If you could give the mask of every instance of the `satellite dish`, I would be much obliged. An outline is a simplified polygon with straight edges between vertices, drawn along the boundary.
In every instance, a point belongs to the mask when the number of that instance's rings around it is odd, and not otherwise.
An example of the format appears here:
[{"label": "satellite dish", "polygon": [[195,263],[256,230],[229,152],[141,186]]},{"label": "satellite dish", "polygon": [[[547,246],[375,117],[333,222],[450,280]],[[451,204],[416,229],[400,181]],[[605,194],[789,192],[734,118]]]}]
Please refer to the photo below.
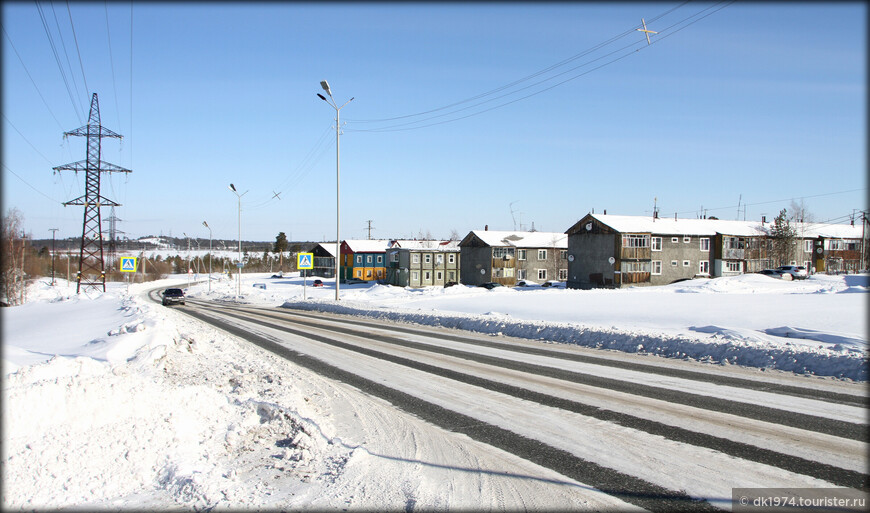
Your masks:
[{"label": "satellite dish", "polygon": [[480,272],[483,276],[484,275],[486,274],[486,270],[485,269],[481,269]]},{"label": "satellite dish", "polygon": [[574,255],[568,255],[568,258],[569,262],[573,262],[575,259]]},{"label": "satellite dish", "polygon": [[614,257],[610,257],[608,260],[608,261],[611,265],[615,263],[615,259]]},{"label": "satellite dish", "polygon": [[592,229],[593,224],[590,222],[586,224],[585,227],[587,231],[591,231]]}]

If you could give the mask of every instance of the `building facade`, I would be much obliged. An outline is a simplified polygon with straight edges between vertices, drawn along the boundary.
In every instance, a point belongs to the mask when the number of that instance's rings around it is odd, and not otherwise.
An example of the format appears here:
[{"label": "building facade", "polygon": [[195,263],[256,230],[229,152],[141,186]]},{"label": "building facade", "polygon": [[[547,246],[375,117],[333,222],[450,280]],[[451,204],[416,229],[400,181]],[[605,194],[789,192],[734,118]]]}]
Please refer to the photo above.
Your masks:
[{"label": "building facade", "polygon": [[459,282],[460,276],[460,250],[457,241],[396,241],[387,251],[387,259],[386,280],[388,284],[405,287],[411,287],[444,286],[450,283],[455,284]]},{"label": "building facade", "polygon": [[566,234],[555,232],[523,232],[476,230],[470,232],[459,244],[462,264],[460,272],[460,282],[467,285],[478,285],[489,282],[495,282],[507,286],[514,286],[519,280],[527,280],[539,283],[550,281],[565,281],[568,275],[567,240]]},{"label": "building facade", "polygon": [[344,240],[341,245],[340,275],[342,281],[352,278],[368,281],[378,280],[384,280],[386,276],[385,252],[391,241],[383,240]]}]

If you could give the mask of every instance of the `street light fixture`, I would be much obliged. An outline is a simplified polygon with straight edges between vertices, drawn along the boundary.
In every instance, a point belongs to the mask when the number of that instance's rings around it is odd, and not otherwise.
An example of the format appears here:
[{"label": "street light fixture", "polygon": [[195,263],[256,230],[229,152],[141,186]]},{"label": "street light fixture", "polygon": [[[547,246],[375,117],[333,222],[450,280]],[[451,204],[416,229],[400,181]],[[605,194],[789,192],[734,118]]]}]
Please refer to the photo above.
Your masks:
[{"label": "street light fixture", "polygon": [[238,258],[237,269],[238,269],[237,276],[238,280],[236,298],[237,303],[240,294],[241,282],[241,272],[243,264],[242,260],[241,243],[241,197],[245,195],[248,191],[239,195],[234,185],[231,183],[228,188],[238,197]]},{"label": "street light fixture", "polygon": [[340,268],[340,119],[339,112],[344,106],[353,101],[354,97],[349,100],[339,107],[334,99],[327,81],[323,79],[320,83],[322,89],[329,95],[329,100],[321,94],[317,93],[318,97],[332,106],[336,112],[336,178],[336,232],[335,287],[335,300],[339,302],[339,286],[340,278],[339,274]]},{"label": "street light fixture", "polygon": [[209,230],[209,266],[208,291],[210,295],[211,289],[211,276],[212,272],[211,263],[213,257],[212,254],[212,232],[209,226],[206,221],[203,221],[203,225]]}]

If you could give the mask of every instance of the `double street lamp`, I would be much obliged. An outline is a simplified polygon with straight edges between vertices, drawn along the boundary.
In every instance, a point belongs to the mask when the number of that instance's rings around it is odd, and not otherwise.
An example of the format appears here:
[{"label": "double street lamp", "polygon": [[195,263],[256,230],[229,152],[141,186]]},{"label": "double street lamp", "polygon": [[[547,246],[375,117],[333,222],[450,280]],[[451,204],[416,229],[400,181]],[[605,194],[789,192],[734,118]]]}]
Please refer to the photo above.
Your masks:
[{"label": "double street lamp", "polygon": [[245,195],[248,191],[246,191],[240,195],[233,184],[231,183],[228,188],[238,197],[238,259],[237,268],[238,280],[236,298],[237,302],[240,294],[241,282],[241,272],[243,264],[242,260],[241,241],[241,219],[240,215],[241,211],[241,197]]},{"label": "double street lamp", "polygon": [[329,97],[329,100],[321,94],[317,93],[317,96],[332,106],[336,112],[336,122],[335,126],[336,130],[336,208],[337,213],[336,218],[335,284],[335,300],[339,301],[339,286],[340,278],[339,274],[340,268],[340,173],[340,160],[339,156],[340,140],[340,119],[339,112],[344,106],[353,101],[354,97],[349,100],[339,107],[335,101],[326,80],[321,80],[320,85]]}]

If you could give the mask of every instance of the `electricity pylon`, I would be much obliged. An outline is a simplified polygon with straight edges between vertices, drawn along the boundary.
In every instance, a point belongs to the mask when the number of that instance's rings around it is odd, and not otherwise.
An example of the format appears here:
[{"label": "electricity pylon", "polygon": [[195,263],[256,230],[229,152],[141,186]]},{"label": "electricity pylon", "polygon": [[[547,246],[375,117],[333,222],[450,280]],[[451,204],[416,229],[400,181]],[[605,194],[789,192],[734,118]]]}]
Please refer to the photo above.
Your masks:
[{"label": "electricity pylon", "polygon": [[90,288],[105,290],[105,270],[103,254],[100,206],[119,206],[121,205],[100,195],[100,174],[104,172],[131,172],[131,170],[101,161],[101,139],[105,137],[122,138],[122,136],[101,126],[98,100],[98,96],[94,92],[91,103],[88,124],[70,132],[65,132],[63,136],[87,136],[87,160],[59,166],[52,169],[56,172],[64,170],[85,171],[85,195],[65,203],[64,205],[84,206],[83,228],[79,258],[79,270],[77,276],[77,294],[81,292],[83,285],[86,293]]}]

